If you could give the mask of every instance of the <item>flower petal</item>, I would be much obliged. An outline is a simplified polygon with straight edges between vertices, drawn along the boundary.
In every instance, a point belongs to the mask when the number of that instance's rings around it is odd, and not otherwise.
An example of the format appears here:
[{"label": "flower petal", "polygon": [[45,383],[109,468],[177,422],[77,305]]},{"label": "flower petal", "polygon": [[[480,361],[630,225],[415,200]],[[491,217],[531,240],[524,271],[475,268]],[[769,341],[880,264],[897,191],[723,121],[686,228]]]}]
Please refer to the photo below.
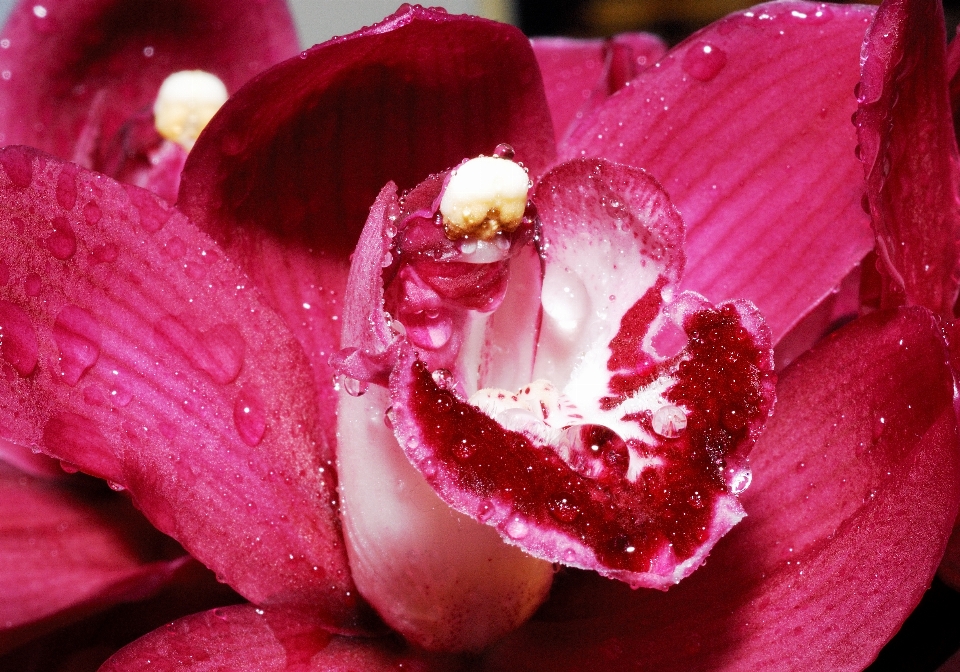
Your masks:
[{"label": "flower petal", "polygon": [[755,478],[742,503],[750,516],[716,546],[706,566],[667,594],[632,593],[610,583],[575,574],[557,583],[548,610],[501,646],[487,661],[487,669],[501,669],[508,660],[512,670],[576,670],[600,664],[608,670],[633,669],[638,660],[657,670],[733,669],[860,669],[869,663],[923,596],[940,558],[960,499],[960,456],[956,454],[957,429],[953,406],[953,383],[936,320],[922,308],[875,314],[848,325],[785,370],[779,383],[777,410],[750,456]]},{"label": "flower petal", "polygon": [[856,106],[851,92],[856,82],[859,48],[873,8],[787,1],[768,4],[727,17],[691,37],[604,104],[591,119],[582,123],[561,149],[561,157],[598,156],[647,169],[664,185],[687,224],[687,269],[682,287],[700,292],[713,301],[739,296],[755,303],[765,317],[776,341],[801,317],[833,289],[872,247],[872,237],[860,205],[863,190],[860,170],[852,150],[856,141],[849,119]]},{"label": "flower petal", "polygon": [[940,1],[898,0],[882,3],[865,42],[856,121],[872,219],[877,236],[877,246],[887,284],[885,304],[905,303],[923,306],[946,318],[952,317],[960,282],[960,163],[949,96],[943,11]]},{"label": "flower petal", "polygon": [[85,493],[82,488],[70,488],[28,476],[0,463],[0,594],[0,651],[4,652],[37,635],[118,603],[147,597],[163,586],[185,561],[184,557],[164,560],[155,550],[163,544],[162,538],[124,501],[107,493]]},{"label": "flower petal", "polygon": [[278,672],[295,669],[305,672],[337,670],[362,670],[372,672],[394,672],[398,669],[413,669],[424,672],[460,669],[456,659],[433,657],[407,649],[393,640],[355,640],[331,635],[320,622],[304,614],[267,608],[259,609],[250,604],[219,608],[184,618],[149,634],[118,652],[100,668],[100,672],[124,672],[148,668],[160,672],[212,672],[222,670],[237,672]]},{"label": "flower petal", "polygon": [[68,0],[46,0],[41,3],[21,1],[10,16],[0,38],[0,145],[27,144],[98,170],[98,155],[123,135],[123,125],[153,104],[162,80],[174,71],[199,68],[217,74],[232,92],[260,70],[295,53],[298,42],[286,4],[280,0],[245,1],[225,4],[216,0],[175,0],[159,3],[119,0],[95,0],[79,3]]},{"label": "flower petal", "polygon": [[339,625],[348,626],[356,616],[336,514],[335,489],[329,452],[316,431],[318,410],[306,361],[298,344],[212,240],[153,194],[86,171],[70,172],[79,198],[72,209],[64,209],[56,199],[57,183],[67,170],[61,162],[27,148],[0,149],[0,237],[7,242],[0,255],[11,271],[8,283],[0,289],[0,315],[5,335],[0,352],[0,424],[8,440],[41,450],[128,490],[146,516],[249,599],[266,603],[309,603]]},{"label": "flower petal", "polygon": [[[500,142],[513,143],[518,157],[536,174],[554,159],[553,137],[539,73],[528,41],[515,27],[408,5],[378,25],[315,47],[260,76],[230,100],[199,139],[186,166],[179,203],[187,214],[215,237],[248,272],[303,345],[311,360],[322,403],[331,408],[336,402],[328,359],[340,344],[339,318],[349,262],[370,206],[383,185],[392,180],[406,191],[431,174],[481,153],[491,153]],[[334,439],[333,417],[330,413],[327,439]]]},{"label": "flower petal", "polygon": [[558,37],[532,38],[531,41],[543,79],[557,141],[562,141],[583,118],[587,117],[596,106],[662,57],[666,50],[666,44],[658,36],[647,33],[630,33],[616,36],[606,41],[598,39],[588,40]]}]

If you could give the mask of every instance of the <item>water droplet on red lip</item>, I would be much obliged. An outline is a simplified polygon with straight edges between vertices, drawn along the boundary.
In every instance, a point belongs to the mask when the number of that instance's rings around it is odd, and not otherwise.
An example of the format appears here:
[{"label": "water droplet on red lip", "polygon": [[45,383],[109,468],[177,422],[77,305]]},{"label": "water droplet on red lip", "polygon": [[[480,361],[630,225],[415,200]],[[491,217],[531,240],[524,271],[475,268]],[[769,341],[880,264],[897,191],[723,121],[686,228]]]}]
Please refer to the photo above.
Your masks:
[{"label": "water droplet on red lip", "polygon": [[0,299],[0,353],[5,361],[11,365],[21,377],[29,376],[34,370],[38,361],[38,347],[36,331],[28,314],[20,307],[12,303]]},{"label": "water droplet on red lip", "polygon": [[60,312],[53,326],[53,336],[59,351],[62,380],[71,386],[75,386],[81,378],[96,362],[100,355],[101,339],[101,329],[99,324],[88,312],[74,305],[67,305]]},{"label": "water droplet on red lip", "polygon": [[731,493],[735,495],[742,494],[750,485],[752,481],[752,473],[750,469],[747,468],[736,471],[729,479],[728,486]]},{"label": "water droplet on red lip", "polygon": [[667,405],[660,408],[653,414],[652,421],[652,427],[655,432],[661,436],[671,439],[679,437],[687,426],[687,418],[685,413],[680,407],[672,405]]},{"label": "water droplet on red lip", "polygon": [[507,523],[505,532],[511,539],[518,540],[525,538],[529,532],[529,525],[522,519],[518,516],[515,516]]},{"label": "water droplet on red lip", "polygon": [[695,79],[704,82],[714,79],[726,65],[727,59],[726,53],[720,48],[705,42],[699,41],[689,47],[682,60],[682,67],[685,72]]},{"label": "water droplet on red lip", "polygon": [[248,385],[243,387],[235,401],[233,412],[234,424],[242,440],[248,445],[252,447],[259,445],[264,436],[266,427],[266,412],[263,400],[259,390]]},{"label": "water droplet on red lip", "polygon": [[555,518],[561,522],[568,523],[572,522],[579,516],[580,510],[578,506],[574,503],[572,497],[565,494],[561,494],[554,498],[548,505],[550,512]]}]

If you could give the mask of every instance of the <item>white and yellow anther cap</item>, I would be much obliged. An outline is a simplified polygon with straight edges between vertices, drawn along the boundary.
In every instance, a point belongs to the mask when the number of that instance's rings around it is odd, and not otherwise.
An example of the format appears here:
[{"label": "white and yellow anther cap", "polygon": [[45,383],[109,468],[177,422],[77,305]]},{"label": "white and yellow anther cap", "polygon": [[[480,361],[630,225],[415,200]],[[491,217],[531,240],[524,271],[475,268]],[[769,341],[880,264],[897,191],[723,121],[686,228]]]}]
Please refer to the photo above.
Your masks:
[{"label": "white and yellow anther cap", "polygon": [[440,209],[447,237],[452,240],[471,238],[488,241],[493,239],[499,231],[512,232],[520,226],[527,203],[530,179],[524,168],[509,159],[482,156],[467,161],[453,170],[441,200]]},{"label": "white and yellow anther cap", "polygon": [[178,71],[168,76],[161,85],[154,106],[155,128],[161,136],[184,147],[187,151],[191,150],[201,132],[228,98],[228,92],[223,82],[213,74],[199,70]]}]

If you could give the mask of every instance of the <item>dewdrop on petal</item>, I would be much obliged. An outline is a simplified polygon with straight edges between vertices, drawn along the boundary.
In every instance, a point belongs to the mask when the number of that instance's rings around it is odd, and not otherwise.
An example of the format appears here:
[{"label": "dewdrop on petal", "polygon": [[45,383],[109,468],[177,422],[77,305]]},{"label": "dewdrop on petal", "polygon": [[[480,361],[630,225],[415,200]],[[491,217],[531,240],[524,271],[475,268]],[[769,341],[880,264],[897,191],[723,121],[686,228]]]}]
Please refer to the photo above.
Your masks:
[{"label": "dewdrop on petal", "polygon": [[509,233],[515,231],[522,221],[527,202],[530,178],[523,168],[509,159],[483,156],[465,162],[453,170],[441,200],[440,208],[447,237],[452,240],[467,238],[490,241],[501,231]]},{"label": "dewdrop on petal", "polygon": [[161,85],[154,106],[155,128],[161,136],[180,145],[190,152],[201,132],[228,98],[227,90],[223,82],[213,74],[199,70],[178,71],[168,76]]}]

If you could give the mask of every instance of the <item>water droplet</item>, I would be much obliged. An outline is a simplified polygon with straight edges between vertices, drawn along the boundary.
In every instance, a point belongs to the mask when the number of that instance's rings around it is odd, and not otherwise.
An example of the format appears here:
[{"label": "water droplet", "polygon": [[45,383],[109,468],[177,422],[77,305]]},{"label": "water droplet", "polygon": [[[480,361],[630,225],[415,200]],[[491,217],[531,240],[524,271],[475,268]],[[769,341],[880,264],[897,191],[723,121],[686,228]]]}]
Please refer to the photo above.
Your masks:
[{"label": "water droplet", "polygon": [[601,425],[584,424],[569,426],[560,431],[554,447],[557,453],[570,467],[583,476],[591,479],[620,478],[625,475],[629,464],[629,452],[623,439],[611,429]]},{"label": "water droplet", "polygon": [[102,334],[100,324],[86,311],[74,305],[67,304],[60,312],[55,321],[52,332],[59,351],[60,359],[61,379],[70,386],[75,386],[81,378],[99,359]]},{"label": "water droplet", "polygon": [[497,144],[497,146],[492,154],[496,157],[511,160],[515,157],[515,149],[510,145],[505,143]]},{"label": "water droplet", "polygon": [[93,202],[88,202],[83,209],[84,218],[88,225],[94,225],[98,223],[102,216],[102,212],[99,206]]},{"label": "water droplet", "polygon": [[672,405],[665,405],[657,410],[653,415],[651,424],[654,431],[661,436],[671,439],[679,437],[687,425],[687,418],[685,412],[680,407]]},{"label": "water droplet", "polygon": [[23,377],[29,376],[34,370],[38,362],[38,356],[39,352],[36,331],[28,314],[17,305],[0,299],[0,353],[5,361],[13,367],[17,374]]},{"label": "water droplet", "polygon": [[58,177],[56,188],[56,199],[61,208],[68,211],[75,207],[77,198],[76,169],[72,164],[66,164]]},{"label": "water droplet", "polygon": [[186,245],[182,239],[177,236],[174,236],[164,244],[163,251],[164,255],[173,260],[182,258],[186,252]]},{"label": "water droplet", "polygon": [[728,487],[732,495],[738,495],[744,492],[750,485],[752,481],[752,471],[748,468],[735,471],[729,478]]},{"label": "water droplet", "polygon": [[343,376],[342,380],[343,382],[343,388],[350,396],[359,397],[363,395],[368,390],[368,383],[365,381],[361,381],[348,376]]},{"label": "water droplet", "polygon": [[384,415],[384,424],[391,432],[394,428],[395,416],[395,412],[392,405],[385,410]]},{"label": "water droplet", "polygon": [[116,492],[121,492],[125,490],[125,486],[115,482],[108,481],[108,485],[110,489]]},{"label": "water droplet", "polygon": [[560,522],[569,523],[575,520],[580,515],[580,509],[574,502],[571,496],[562,493],[549,502],[548,506],[551,514]]},{"label": "water droplet", "polygon": [[456,386],[456,381],[452,373],[448,369],[442,368],[432,372],[432,379],[439,388],[447,390],[451,390]]},{"label": "water droplet", "polygon": [[266,427],[266,412],[263,399],[258,389],[251,385],[244,385],[234,403],[233,416],[235,426],[242,440],[248,445],[252,447],[259,445],[264,436]]},{"label": "water droplet", "polygon": [[478,507],[476,517],[481,522],[485,522],[492,517],[496,510],[494,504],[489,500],[483,500]]},{"label": "water droplet", "polygon": [[705,42],[697,41],[689,47],[683,58],[682,67],[685,72],[695,79],[704,82],[714,79],[726,65],[727,59],[726,53],[720,48]]},{"label": "water droplet", "polygon": [[507,524],[505,530],[506,533],[511,539],[518,540],[525,538],[529,532],[529,527],[527,523],[518,516],[514,516]]},{"label": "water droplet", "polygon": [[55,230],[46,238],[46,246],[49,252],[56,258],[60,260],[66,260],[72,257],[76,251],[77,242],[76,237],[69,224],[64,218],[57,218],[54,222]]}]

